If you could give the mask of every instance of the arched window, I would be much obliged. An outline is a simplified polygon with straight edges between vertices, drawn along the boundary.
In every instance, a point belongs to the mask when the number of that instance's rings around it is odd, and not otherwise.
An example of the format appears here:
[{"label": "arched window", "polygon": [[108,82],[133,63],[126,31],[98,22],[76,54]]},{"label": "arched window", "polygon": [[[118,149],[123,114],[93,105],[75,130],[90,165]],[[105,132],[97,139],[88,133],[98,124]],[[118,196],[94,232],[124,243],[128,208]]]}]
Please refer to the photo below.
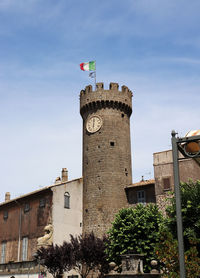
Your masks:
[{"label": "arched window", "polygon": [[64,208],[65,208],[69,209],[70,207],[70,196],[69,192],[65,192],[64,197]]}]

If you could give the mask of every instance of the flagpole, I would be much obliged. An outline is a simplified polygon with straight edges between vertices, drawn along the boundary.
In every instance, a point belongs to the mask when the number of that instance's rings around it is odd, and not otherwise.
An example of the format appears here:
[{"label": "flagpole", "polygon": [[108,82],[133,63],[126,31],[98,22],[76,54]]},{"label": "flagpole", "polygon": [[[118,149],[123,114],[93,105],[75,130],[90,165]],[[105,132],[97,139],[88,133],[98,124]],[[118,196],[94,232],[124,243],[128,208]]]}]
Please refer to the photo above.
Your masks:
[{"label": "flagpole", "polygon": [[96,89],[96,59],[95,61],[95,91]]},{"label": "flagpole", "polygon": [[95,91],[96,89],[96,66],[95,68]]},{"label": "flagpole", "polygon": [[[89,77],[94,78],[95,86],[95,91],[97,87],[96,86],[96,61],[90,61],[92,62],[82,63],[80,65],[80,69],[84,71],[90,71],[89,76]],[[90,67],[90,63],[94,64],[94,66],[92,66],[91,70]]]}]

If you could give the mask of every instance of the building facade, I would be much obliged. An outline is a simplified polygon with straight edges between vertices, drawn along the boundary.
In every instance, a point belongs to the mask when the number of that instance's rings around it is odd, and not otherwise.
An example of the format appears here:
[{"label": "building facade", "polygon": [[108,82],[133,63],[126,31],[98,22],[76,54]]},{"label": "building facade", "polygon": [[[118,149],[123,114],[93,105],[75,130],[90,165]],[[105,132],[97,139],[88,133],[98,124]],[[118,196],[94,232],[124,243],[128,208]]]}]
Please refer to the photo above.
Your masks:
[{"label": "building facade", "polygon": [[[153,154],[154,177],[155,179],[155,187],[156,203],[158,204],[159,208],[163,211],[165,210],[166,202],[165,200],[167,196],[169,191],[174,191],[174,184],[173,165],[172,150],[168,150],[166,151],[158,152]],[[179,164],[180,180],[182,182],[187,182],[190,178],[194,181],[200,180],[200,168],[198,162],[191,158],[187,158],[189,159],[179,160]],[[181,153],[179,153],[181,159],[182,156]]]},{"label": "building facade", "polygon": [[[59,245],[70,239],[70,234],[74,235],[78,235],[82,233],[82,179],[67,181],[66,169],[64,168],[62,172],[62,179],[57,179],[55,184],[38,190],[11,200],[7,192],[5,202],[0,204],[0,246],[1,254],[0,276],[7,278],[8,277],[15,276],[15,278],[32,277],[37,278],[40,270],[38,265],[34,259],[34,255],[41,246],[47,246],[53,243]],[[66,276],[72,275],[69,272]]]},{"label": "building facade", "polygon": [[126,187],[125,189],[127,197],[127,200],[129,204],[129,206],[133,206],[139,204],[143,204],[156,203],[155,192],[155,181],[154,179],[146,180],[142,179],[140,182],[134,183],[133,184]]}]

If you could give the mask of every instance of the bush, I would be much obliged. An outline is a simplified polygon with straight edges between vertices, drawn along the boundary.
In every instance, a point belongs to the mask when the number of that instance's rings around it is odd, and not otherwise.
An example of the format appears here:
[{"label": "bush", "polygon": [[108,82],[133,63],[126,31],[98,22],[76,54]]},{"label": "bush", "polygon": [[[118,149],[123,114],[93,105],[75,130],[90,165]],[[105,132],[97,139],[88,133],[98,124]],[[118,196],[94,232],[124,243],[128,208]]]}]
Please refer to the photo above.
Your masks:
[{"label": "bush", "polygon": [[65,242],[60,246],[56,245],[52,245],[47,248],[41,247],[37,252],[36,259],[40,260],[40,264],[47,268],[48,272],[52,274],[54,278],[59,277],[66,271],[71,271],[69,270],[74,269],[84,278],[85,278],[93,271],[97,271],[100,276],[107,272],[108,272],[108,262],[106,259],[105,248],[106,236],[102,239],[98,238],[92,233],[82,236],[77,236],[75,237],[71,235],[71,242]]},{"label": "bush", "polygon": [[[194,182],[190,181],[187,183],[183,183],[180,185],[181,195],[182,218],[183,222],[183,229],[185,256],[185,262],[187,277],[195,278],[200,276],[200,202],[199,204],[200,196],[200,181]],[[166,209],[167,216],[165,219],[164,225],[160,231],[160,240],[156,247],[157,258],[161,263],[164,277],[172,277],[174,278],[179,277],[179,261],[178,252],[177,233],[176,210],[176,201],[174,193],[171,193],[171,198],[169,198],[170,204]]]},{"label": "bush", "polygon": [[87,235],[74,237],[71,234],[71,241],[73,257],[73,267],[81,276],[85,278],[86,277],[93,271],[97,272],[101,275],[107,272],[108,272],[108,263],[106,259],[105,248],[105,243],[107,240],[105,236],[103,239],[101,239],[97,237],[92,233],[91,233]]},{"label": "bush", "polygon": [[120,210],[115,219],[113,223],[111,228],[108,233],[109,235],[106,252],[108,256],[109,261],[113,261],[119,266],[121,262],[120,255],[125,254],[142,254],[145,256],[144,261],[144,269],[147,273],[151,269],[150,262],[154,257],[154,248],[159,239],[159,226],[163,220],[162,215],[159,211],[157,206],[152,204],[145,206],[140,204],[133,208],[128,208]]},{"label": "bush", "polygon": [[65,272],[63,271],[69,271],[72,267],[72,261],[71,244],[65,242],[62,246],[54,245],[52,245],[46,248],[42,247],[37,251],[37,255],[35,256],[39,263],[47,268],[48,272],[52,274],[54,278],[59,277]]},{"label": "bush", "polygon": [[[161,266],[163,274],[162,276],[168,278],[178,278],[180,277],[179,266],[178,247],[178,243],[176,238],[175,240],[173,236],[169,231],[165,230],[161,232],[160,233],[160,240],[156,247],[156,254],[157,258],[161,264]],[[190,248],[186,251],[185,252],[185,264],[187,277],[194,278],[200,277],[200,259],[198,256],[198,252],[196,246],[196,242],[192,241],[190,243]]]},{"label": "bush", "polygon": [[[181,197],[182,215],[184,236],[184,240],[185,250],[188,250],[191,246],[191,240],[197,242],[196,249],[197,247],[199,258],[200,256],[200,201],[199,203],[200,197],[200,181],[194,182],[190,181],[187,183],[182,183],[180,187],[181,191]],[[171,204],[167,207],[166,212],[168,217],[166,225],[171,233],[173,234],[174,238],[177,238],[177,234],[176,213],[176,202],[174,194],[170,200]]]}]

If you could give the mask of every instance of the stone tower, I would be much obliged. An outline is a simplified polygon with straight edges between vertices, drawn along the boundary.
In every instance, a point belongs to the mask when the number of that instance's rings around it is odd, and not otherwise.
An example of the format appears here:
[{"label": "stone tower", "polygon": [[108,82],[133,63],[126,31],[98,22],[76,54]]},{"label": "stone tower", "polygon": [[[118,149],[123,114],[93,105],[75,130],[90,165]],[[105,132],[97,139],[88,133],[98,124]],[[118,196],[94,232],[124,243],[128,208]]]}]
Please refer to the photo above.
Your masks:
[{"label": "stone tower", "polygon": [[80,113],[83,119],[83,233],[88,233],[92,231],[97,235],[102,236],[110,227],[115,215],[120,208],[128,206],[124,188],[132,182],[131,152],[130,135],[130,118],[132,111],[132,92],[126,86],[122,86],[121,91],[119,91],[119,87],[117,83],[110,83],[110,89],[105,91],[103,83],[97,83],[95,92],[92,90],[92,86],[90,85],[80,92]]}]

